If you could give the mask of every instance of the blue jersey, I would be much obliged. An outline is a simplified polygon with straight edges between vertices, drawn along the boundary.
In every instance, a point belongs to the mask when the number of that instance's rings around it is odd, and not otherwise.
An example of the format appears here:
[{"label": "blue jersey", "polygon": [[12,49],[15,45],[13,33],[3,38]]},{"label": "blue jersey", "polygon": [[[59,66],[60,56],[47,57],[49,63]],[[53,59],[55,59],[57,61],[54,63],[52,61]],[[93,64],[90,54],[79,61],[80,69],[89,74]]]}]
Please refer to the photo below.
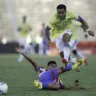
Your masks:
[{"label": "blue jersey", "polygon": [[63,84],[61,80],[58,76],[58,73],[57,68],[54,68],[50,70],[46,69],[42,67],[39,67],[37,71],[38,73],[39,78],[39,82],[41,82],[45,84],[46,82],[46,84],[51,83],[52,84],[56,84],[61,87]]}]

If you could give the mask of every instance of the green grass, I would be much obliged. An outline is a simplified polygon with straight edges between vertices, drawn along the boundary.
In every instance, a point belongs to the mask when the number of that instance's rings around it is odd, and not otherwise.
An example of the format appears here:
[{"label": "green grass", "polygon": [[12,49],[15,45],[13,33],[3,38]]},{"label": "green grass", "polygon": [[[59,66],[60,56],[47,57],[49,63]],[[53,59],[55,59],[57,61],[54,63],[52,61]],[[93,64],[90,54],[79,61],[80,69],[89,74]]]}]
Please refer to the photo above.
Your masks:
[{"label": "green grass", "polygon": [[[77,79],[79,79],[81,83],[84,87],[88,88],[88,90],[84,90],[82,91],[80,90],[76,91],[70,90],[72,91],[67,91],[63,90],[55,91],[39,90],[34,87],[33,82],[36,78],[37,80],[37,74],[34,70],[30,63],[26,60],[25,60],[21,63],[17,63],[17,55],[0,55],[0,82],[2,82],[2,81],[8,84],[9,89],[7,94],[5,95],[8,96],[96,96],[96,63],[96,56],[92,56],[88,58],[89,64],[87,67],[83,66],[81,67],[81,71],[79,73],[73,70],[69,72],[63,74],[61,77],[62,80],[65,85],[70,85],[74,84],[74,80]],[[61,65],[61,62],[59,57],[53,57],[35,56],[31,56],[36,62],[44,66],[46,66],[47,61],[50,60],[54,60],[58,62],[58,65]],[[1,96],[3,96],[2,94]]]}]

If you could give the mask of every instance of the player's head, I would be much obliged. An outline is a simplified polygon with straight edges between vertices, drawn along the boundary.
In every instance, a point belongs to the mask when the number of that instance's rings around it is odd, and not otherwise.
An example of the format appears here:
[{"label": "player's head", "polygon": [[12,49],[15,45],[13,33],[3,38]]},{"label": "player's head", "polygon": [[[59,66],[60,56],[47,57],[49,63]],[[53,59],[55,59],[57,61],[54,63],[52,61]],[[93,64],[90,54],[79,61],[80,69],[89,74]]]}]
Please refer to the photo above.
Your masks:
[{"label": "player's head", "polygon": [[58,16],[63,17],[66,15],[66,9],[67,9],[65,5],[64,4],[60,4],[57,6],[57,10]]},{"label": "player's head", "polygon": [[21,18],[23,19],[23,23],[26,23],[27,17],[25,15]]},{"label": "player's head", "polygon": [[57,67],[57,63],[54,61],[49,61],[47,65],[48,69],[51,69]]}]

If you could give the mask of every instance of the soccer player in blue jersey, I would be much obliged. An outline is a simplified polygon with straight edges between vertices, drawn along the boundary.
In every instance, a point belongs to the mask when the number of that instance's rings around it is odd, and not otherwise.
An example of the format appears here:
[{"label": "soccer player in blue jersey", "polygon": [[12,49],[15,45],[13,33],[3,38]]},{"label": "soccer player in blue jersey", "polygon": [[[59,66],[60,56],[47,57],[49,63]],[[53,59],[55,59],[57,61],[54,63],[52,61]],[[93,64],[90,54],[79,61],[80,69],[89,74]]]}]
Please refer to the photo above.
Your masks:
[{"label": "soccer player in blue jersey", "polygon": [[63,84],[59,77],[62,73],[72,70],[76,69],[78,67],[83,63],[84,63],[84,59],[80,59],[76,64],[72,65],[71,62],[69,65],[68,63],[66,67],[62,66],[61,67],[57,67],[57,65],[55,61],[49,61],[48,63],[48,67],[46,69],[37,64],[37,63],[23,53],[22,49],[18,48],[16,48],[16,51],[24,56],[33,66],[38,74],[39,78],[39,80],[35,80],[34,82],[35,86],[39,89],[54,89],[52,90],[57,89],[55,90],[60,89],[68,89],[66,90],[70,89],[68,90],[73,89],[86,89],[80,86],[67,86],[63,85]]}]

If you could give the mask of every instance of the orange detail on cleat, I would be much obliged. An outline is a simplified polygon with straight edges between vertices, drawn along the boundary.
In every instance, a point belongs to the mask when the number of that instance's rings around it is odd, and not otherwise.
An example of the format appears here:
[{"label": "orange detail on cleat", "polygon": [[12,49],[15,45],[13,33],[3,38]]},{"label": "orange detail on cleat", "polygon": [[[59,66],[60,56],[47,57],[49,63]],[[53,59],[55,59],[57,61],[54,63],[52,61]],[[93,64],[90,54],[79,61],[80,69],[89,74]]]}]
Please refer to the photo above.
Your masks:
[{"label": "orange detail on cleat", "polygon": [[88,65],[88,62],[86,58],[84,61],[85,65]]}]

